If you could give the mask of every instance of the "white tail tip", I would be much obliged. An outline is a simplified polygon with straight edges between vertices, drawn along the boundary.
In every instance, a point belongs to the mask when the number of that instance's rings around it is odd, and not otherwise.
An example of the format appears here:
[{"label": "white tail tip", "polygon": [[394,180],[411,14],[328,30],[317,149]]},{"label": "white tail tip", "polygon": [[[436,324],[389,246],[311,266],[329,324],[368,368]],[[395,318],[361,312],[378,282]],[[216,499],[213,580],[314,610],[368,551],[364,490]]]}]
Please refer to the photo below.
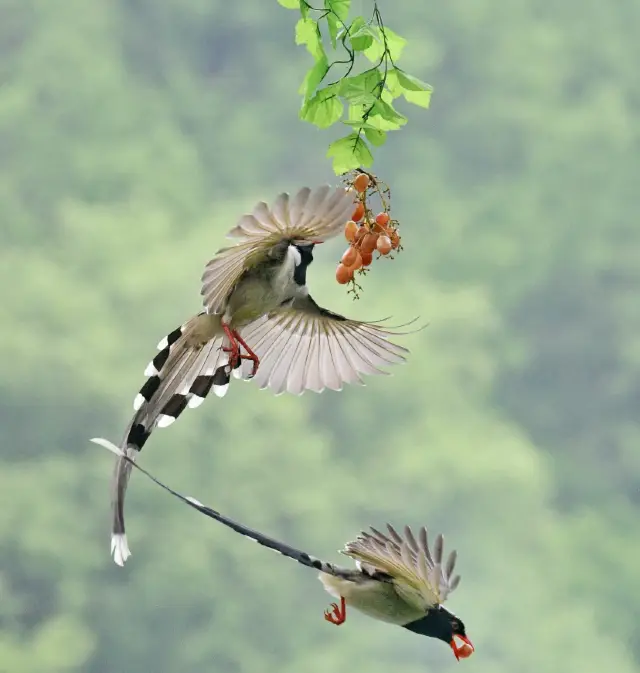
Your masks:
[{"label": "white tail tip", "polygon": [[124,456],[124,451],[119,447],[114,444],[108,440],[103,438],[92,438],[90,441],[105,448],[120,457]]},{"label": "white tail tip", "polygon": [[158,374],[158,370],[156,368],[152,360],[147,366],[144,372],[144,376],[149,377],[154,376]]},{"label": "white tail tip", "polygon": [[228,382],[227,384],[221,385],[213,385],[213,391],[216,396],[220,398],[224,397],[226,394],[228,390],[229,386]]},{"label": "white tail tip", "polygon": [[193,395],[189,400],[188,405],[188,407],[193,409],[198,407],[204,402],[205,398],[197,395]]},{"label": "white tail tip", "polygon": [[128,544],[126,534],[114,534],[111,538],[111,553],[116,564],[122,567],[131,554]]},{"label": "white tail tip", "polygon": [[175,422],[176,418],[170,415],[160,414],[158,417],[157,426],[160,428],[165,428],[171,426]]}]

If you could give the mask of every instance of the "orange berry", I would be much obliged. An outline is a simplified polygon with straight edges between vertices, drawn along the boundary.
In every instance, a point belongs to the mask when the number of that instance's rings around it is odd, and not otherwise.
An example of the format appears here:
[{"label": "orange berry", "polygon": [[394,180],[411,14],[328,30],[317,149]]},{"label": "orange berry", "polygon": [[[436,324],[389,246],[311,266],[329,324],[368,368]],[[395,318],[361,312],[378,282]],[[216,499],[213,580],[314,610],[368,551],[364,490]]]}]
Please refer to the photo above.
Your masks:
[{"label": "orange berry", "polygon": [[358,229],[358,225],[353,220],[349,220],[345,225],[344,233],[347,241],[353,242],[357,233]]},{"label": "orange berry", "polygon": [[361,250],[365,253],[372,252],[376,247],[377,242],[378,238],[378,234],[372,233],[368,233],[364,238],[361,245]]},{"label": "orange berry", "polygon": [[385,227],[388,223],[390,219],[389,215],[385,212],[382,212],[377,215],[375,219],[376,223],[382,227]]},{"label": "orange berry", "polygon": [[365,253],[367,252],[363,252],[361,253],[362,265],[364,267],[368,266],[371,264],[373,257],[373,253],[371,252]]},{"label": "orange berry", "polygon": [[349,282],[353,277],[353,270],[347,267],[342,264],[339,264],[336,271],[336,279],[339,284],[345,284]]},{"label": "orange berry", "polygon": [[385,255],[391,251],[392,247],[392,243],[390,237],[386,236],[387,235],[383,235],[378,238],[376,246],[377,249],[380,254]]},{"label": "orange berry", "polygon": [[353,267],[356,261],[356,258],[359,254],[355,248],[350,246],[345,252],[342,257],[341,262],[344,266],[349,267]]},{"label": "orange berry", "polygon": [[360,244],[362,240],[367,233],[367,231],[366,227],[362,226],[360,227],[359,227],[357,232],[355,238],[354,242],[356,246]]},{"label": "orange berry", "polygon": [[357,192],[361,193],[365,192],[368,187],[370,183],[370,179],[368,175],[361,173],[354,179],[353,186]]},{"label": "orange berry", "polygon": [[356,250],[356,255],[355,259],[352,264],[349,265],[349,269],[353,272],[352,273],[358,269],[362,266],[362,259],[361,254],[360,252]]},{"label": "orange berry", "polygon": [[358,202],[355,208],[351,219],[357,222],[361,221],[364,216],[365,212],[364,205],[360,202]]},{"label": "orange berry", "polygon": [[458,657],[462,659],[470,657],[474,651],[473,647],[467,643],[463,643],[461,647],[459,647],[457,651]]}]

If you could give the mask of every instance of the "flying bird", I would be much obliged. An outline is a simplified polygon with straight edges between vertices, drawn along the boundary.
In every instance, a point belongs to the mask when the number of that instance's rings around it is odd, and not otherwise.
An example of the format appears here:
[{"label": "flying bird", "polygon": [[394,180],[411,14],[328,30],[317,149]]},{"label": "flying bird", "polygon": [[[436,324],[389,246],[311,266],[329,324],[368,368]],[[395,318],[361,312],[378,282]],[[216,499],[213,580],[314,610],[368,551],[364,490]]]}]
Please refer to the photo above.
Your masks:
[{"label": "flying bird", "polygon": [[[219,398],[226,394],[232,373],[237,378],[254,380],[261,389],[267,388],[276,394],[284,393],[301,394],[305,391],[340,390],[345,383],[362,383],[362,375],[385,374],[384,366],[404,361],[407,349],[390,342],[388,337],[401,333],[376,323],[352,320],[319,306],[311,296],[306,284],[306,272],[313,259],[313,247],[338,234],[353,214],[354,204],[353,193],[326,185],[315,189],[303,188],[292,198],[286,193],[279,194],[270,208],[265,202],[258,203],[251,214],[244,215],[227,236],[238,240],[236,244],[219,250],[203,271],[201,292],[205,309],[166,336],[158,345],[158,352],[145,370],[146,381],[134,399],[134,415],[126,429],[120,446],[133,458],[144,446],[153,430],[171,425],[185,409],[199,407],[212,389]],[[125,532],[124,503],[131,468],[130,462],[119,459],[115,468],[112,490],[112,521],[111,552],[116,563],[122,566],[130,554]]]},{"label": "flying bird", "polygon": [[325,613],[324,618],[332,624],[341,625],[346,621],[348,606],[371,617],[447,643],[458,660],[474,653],[474,646],[466,634],[465,626],[461,619],[442,606],[448,595],[456,589],[461,577],[454,574],[457,555],[455,551],[450,552],[445,561],[443,536],[439,533],[430,549],[426,527],[420,528],[416,537],[410,527],[406,526],[402,535],[387,523],[387,534],[370,527],[370,532],[363,532],[353,541],[346,544],[341,552],[355,561],[356,569],[343,568],[319,559],[260,533],[230,519],[193,498],[182,495],[163,483],[127,456],[122,449],[105,439],[97,438],[91,441],[108,449],[139,470],[163,489],[198,511],[262,545],[319,572],[319,578],[327,592],[337,599]]}]

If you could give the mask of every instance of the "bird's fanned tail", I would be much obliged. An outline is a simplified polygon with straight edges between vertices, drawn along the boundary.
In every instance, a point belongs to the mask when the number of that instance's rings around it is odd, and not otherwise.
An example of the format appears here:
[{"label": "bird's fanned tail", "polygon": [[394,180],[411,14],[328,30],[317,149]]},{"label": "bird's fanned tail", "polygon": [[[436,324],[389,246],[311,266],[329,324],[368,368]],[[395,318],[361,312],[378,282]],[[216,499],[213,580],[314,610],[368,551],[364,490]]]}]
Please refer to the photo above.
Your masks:
[{"label": "bird's fanned tail", "polygon": [[183,495],[162,482],[124,453],[122,449],[106,439],[100,438],[95,438],[90,441],[107,449],[118,456],[118,463],[122,462],[127,464],[129,471],[134,467],[145,475],[158,486],[197,511],[261,545],[296,561],[300,564],[318,571],[348,580],[357,581],[361,578],[362,574],[359,570],[354,570],[338,567],[331,563],[319,559],[236,522],[217,511],[203,504],[194,498]]}]

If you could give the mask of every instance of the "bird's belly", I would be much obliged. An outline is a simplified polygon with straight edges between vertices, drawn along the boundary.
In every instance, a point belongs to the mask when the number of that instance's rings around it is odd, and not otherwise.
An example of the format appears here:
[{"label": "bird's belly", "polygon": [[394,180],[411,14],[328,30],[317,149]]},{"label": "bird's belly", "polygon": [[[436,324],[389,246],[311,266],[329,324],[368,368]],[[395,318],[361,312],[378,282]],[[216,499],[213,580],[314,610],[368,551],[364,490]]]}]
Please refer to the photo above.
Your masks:
[{"label": "bird's belly", "polygon": [[373,618],[393,624],[402,625],[423,617],[425,613],[406,603],[397,593],[391,583],[381,582],[377,580],[368,580],[364,578],[362,582],[354,582],[322,573],[318,577],[328,592],[336,598],[343,598],[349,606]]},{"label": "bird's belly", "polygon": [[225,314],[225,319],[235,328],[243,326],[276,309],[286,297],[280,297],[281,292],[276,292],[271,284],[262,279],[256,278],[247,278],[240,282],[229,297]]}]

